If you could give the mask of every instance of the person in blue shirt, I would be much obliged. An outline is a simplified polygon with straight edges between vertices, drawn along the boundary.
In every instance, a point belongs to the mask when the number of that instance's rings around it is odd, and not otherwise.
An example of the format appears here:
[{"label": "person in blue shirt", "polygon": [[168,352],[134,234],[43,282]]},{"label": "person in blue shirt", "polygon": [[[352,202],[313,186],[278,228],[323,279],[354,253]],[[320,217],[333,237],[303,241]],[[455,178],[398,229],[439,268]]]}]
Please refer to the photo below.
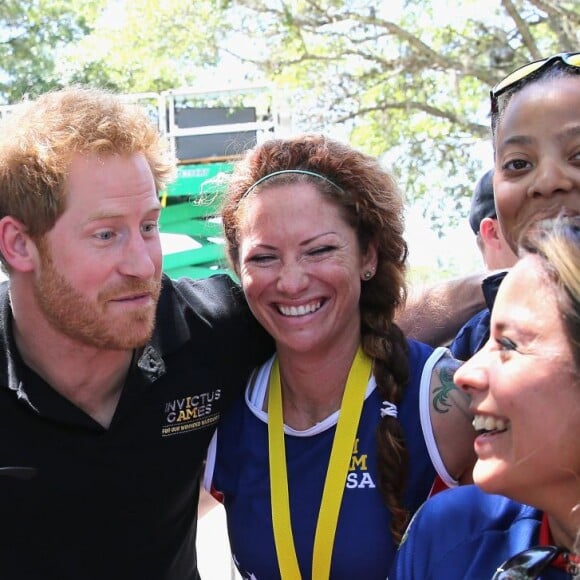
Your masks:
[{"label": "person in blue shirt", "polygon": [[233,556],[244,578],[274,580],[278,578],[349,579],[356,577],[384,580],[409,516],[428,496],[437,473],[452,485],[471,471],[474,462],[473,435],[462,392],[453,386],[452,375],[456,367],[445,348],[434,349],[405,337],[393,318],[404,298],[407,248],[403,235],[403,198],[393,179],[373,157],[321,135],[299,135],[293,138],[268,140],[247,153],[234,170],[222,214],[228,253],[253,314],[275,339],[277,354],[255,370],[242,396],[221,423],[208,455],[204,486],[224,501]]},{"label": "person in blue shirt", "polygon": [[569,579],[580,573],[579,546],[576,542],[580,524],[580,365],[580,217],[559,218],[536,229],[523,242],[523,256],[506,278],[500,289],[492,315],[492,335],[486,346],[456,372],[454,379],[472,398],[478,460],[474,469],[475,484],[442,492],[425,503],[410,524],[397,555],[389,580],[488,580],[499,569],[506,570],[519,565],[525,567],[532,564],[539,575],[503,576],[498,572],[497,578],[518,578]]},{"label": "person in blue shirt", "polygon": [[[389,580],[496,579],[519,578],[568,579],[580,576],[580,420],[580,201],[580,53],[566,53],[525,65],[492,89],[492,125],[496,158],[494,184],[497,205],[504,208],[502,226],[512,241],[519,238],[520,258],[502,283],[492,312],[490,340],[454,375],[454,382],[471,396],[478,459],[473,474],[475,485],[443,492],[425,503],[409,526],[389,576]],[[525,228],[534,212],[544,218]]]}]

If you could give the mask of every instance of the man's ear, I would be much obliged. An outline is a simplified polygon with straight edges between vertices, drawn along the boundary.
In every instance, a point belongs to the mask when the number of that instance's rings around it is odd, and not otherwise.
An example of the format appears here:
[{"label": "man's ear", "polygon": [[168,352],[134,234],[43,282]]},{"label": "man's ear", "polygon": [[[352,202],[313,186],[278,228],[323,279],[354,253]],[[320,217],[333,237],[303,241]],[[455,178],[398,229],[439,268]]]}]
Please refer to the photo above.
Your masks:
[{"label": "man's ear", "polygon": [[36,246],[28,234],[27,229],[21,222],[12,216],[6,216],[0,220],[0,251],[9,267],[13,270],[23,272],[32,271],[35,266]]},{"label": "man's ear", "polygon": [[497,250],[501,250],[501,239],[499,233],[499,224],[497,220],[493,218],[485,217],[480,223],[480,234],[485,245],[492,247]]}]

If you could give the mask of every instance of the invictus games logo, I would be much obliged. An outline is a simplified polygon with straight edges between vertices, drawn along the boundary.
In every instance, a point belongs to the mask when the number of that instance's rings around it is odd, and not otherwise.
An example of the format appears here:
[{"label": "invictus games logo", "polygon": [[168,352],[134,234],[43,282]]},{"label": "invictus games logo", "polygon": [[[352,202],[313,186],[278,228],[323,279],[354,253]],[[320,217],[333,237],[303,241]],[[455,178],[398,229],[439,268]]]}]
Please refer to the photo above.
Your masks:
[{"label": "invictus games logo", "polygon": [[215,409],[215,403],[221,398],[221,389],[216,389],[209,392],[197,394],[167,402],[164,409],[165,419],[165,423],[162,429],[162,436],[169,436],[203,428],[213,425],[219,420],[219,411]]}]

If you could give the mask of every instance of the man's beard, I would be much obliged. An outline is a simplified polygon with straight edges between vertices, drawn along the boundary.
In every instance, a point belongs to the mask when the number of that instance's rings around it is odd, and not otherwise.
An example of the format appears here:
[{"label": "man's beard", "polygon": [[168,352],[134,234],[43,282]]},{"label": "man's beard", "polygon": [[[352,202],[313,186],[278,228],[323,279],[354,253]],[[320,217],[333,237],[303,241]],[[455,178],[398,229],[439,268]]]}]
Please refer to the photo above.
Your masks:
[{"label": "man's beard", "polygon": [[[52,327],[72,339],[92,347],[110,350],[131,350],[145,345],[150,339],[154,329],[156,308],[161,284],[159,279],[153,279],[148,281],[129,279],[121,286],[99,292],[94,302],[88,300],[73,287],[56,269],[49,250],[42,241],[38,246],[42,262],[42,269],[36,279],[34,288],[35,296],[41,310]],[[153,304],[139,309],[134,308],[114,318],[106,312],[106,306],[109,300],[128,294],[149,294],[153,299]]]}]

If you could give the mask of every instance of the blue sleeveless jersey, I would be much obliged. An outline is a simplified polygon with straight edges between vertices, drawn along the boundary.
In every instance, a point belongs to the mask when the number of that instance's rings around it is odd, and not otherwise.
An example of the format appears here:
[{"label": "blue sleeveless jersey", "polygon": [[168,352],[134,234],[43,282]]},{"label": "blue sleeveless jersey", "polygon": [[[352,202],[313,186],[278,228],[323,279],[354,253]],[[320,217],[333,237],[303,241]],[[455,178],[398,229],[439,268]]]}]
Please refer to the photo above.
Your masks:
[{"label": "blue sleeveless jersey", "polygon": [[[441,492],[426,502],[413,519],[401,544],[388,580],[490,580],[498,567],[509,558],[530,547],[538,545],[542,513],[534,508],[511,500],[502,496],[487,494],[475,486],[471,485]],[[570,580],[572,576],[561,570],[550,566],[538,577],[543,580]]]},{"label": "blue sleeveless jersey", "polygon": [[[245,579],[272,580],[280,577],[275,550],[271,517],[268,456],[267,416],[261,409],[271,361],[261,368],[255,383],[263,385],[257,397],[249,385],[245,399],[240,399],[221,421],[217,433],[217,443],[208,456],[208,467],[204,485],[218,493],[225,506],[231,547],[238,568]],[[384,504],[378,488],[376,432],[382,401],[371,378],[367,392],[348,474],[336,532],[331,567],[331,579],[385,579],[396,550],[389,531],[391,514]],[[285,426],[285,435],[291,518],[295,545],[302,578],[311,579],[312,554],[315,529],[338,413],[334,414],[307,431],[295,431]],[[409,340],[411,378],[397,413],[405,433],[410,460],[410,470],[405,496],[405,505],[413,514],[428,496],[436,474],[422,431],[419,409],[421,373],[433,351],[431,347]]]}]

